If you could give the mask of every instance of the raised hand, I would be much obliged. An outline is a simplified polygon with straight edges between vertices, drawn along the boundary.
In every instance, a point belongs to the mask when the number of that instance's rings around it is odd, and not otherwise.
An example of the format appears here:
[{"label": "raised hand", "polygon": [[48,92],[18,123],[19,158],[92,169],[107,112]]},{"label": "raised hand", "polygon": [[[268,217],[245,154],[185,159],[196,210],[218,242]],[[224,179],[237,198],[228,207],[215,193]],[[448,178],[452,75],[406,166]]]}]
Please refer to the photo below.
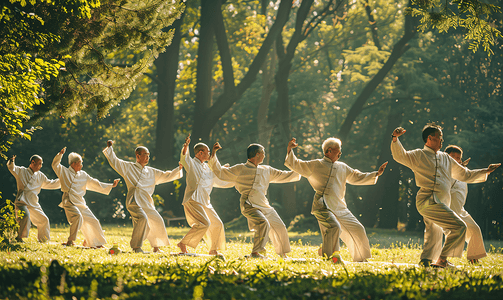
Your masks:
[{"label": "raised hand", "polygon": [[470,161],[472,159],[470,158],[466,159],[466,160],[462,162],[462,165],[466,167]]},{"label": "raised hand", "polygon": [[290,153],[291,149],[296,148],[298,145],[298,143],[296,143],[296,138],[293,138],[289,141],[287,149],[287,153]]},{"label": "raised hand", "polygon": [[16,157],[16,155],[13,155],[9,160],[12,162],[14,162]]},{"label": "raised hand", "polygon": [[213,147],[212,153],[211,156],[212,157],[215,155],[218,150],[222,149],[221,144],[220,146],[219,142],[216,142]]},{"label": "raised hand", "polygon": [[120,179],[115,179],[113,183],[113,186],[111,187],[115,188],[118,184],[120,181]]},{"label": "raised hand", "polygon": [[380,167],[378,171],[377,176],[381,176],[383,173],[388,163],[389,162],[384,162],[386,163],[383,163]]},{"label": "raised hand", "polygon": [[185,155],[187,151],[187,149],[189,145],[191,140],[190,138],[191,134],[189,134],[185,139],[185,143],[184,143],[182,151],[183,155]]},{"label": "raised hand", "polygon": [[401,127],[397,127],[393,132],[392,135],[398,137],[404,134],[406,131],[405,129]]},{"label": "raised hand", "polygon": [[66,147],[65,147],[58,153],[62,155],[66,152]]}]

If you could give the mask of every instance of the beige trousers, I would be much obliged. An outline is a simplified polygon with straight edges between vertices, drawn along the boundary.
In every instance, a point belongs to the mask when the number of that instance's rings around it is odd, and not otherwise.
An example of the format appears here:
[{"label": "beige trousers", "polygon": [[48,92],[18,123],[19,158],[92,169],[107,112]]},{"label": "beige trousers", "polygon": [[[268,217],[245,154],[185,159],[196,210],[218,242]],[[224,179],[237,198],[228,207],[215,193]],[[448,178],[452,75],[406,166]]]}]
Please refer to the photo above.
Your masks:
[{"label": "beige trousers", "polygon": [[265,251],[265,247],[269,238],[275,247],[275,251],[278,255],[283,256],[291,251],[287,229],[281,218],[274,209],[262,210],[246,203],[247,202],[242,202],[241,207],[241,212],[248,220],[249,229],[254,232],[253,248],[252,253]]},{"label": "beige trousers", "polygon": [[186,217],[188,223],[191,228],[189,232],[185,235],[181,241],[181,243],[189,246],[195,249],[203,237],[210,251],[215,250],[225,250],[225,232],[223,223],[214,209],[215,208],[209,208],[193,200],[190,200],[183,204]]},{"label": "beige trousers", "polygon": [[356,219],[353,214],[349,212],[343,215],[335,215],[325,207],[312,212],[317,219],[319,224],[323,242],[322,247],[323,255],[329,257],[336,251],[340,250],[340,237],[347,246],[353,261],[358,262],[362,262],[371,257],[370,247],[364,226]]},{"label": "beige trousers", "polygon": [[144,241],[148,239],[152,247],[158,247],[165,246],[170,244],[168,238],[164,221],[160,215],[155,209],[147,208],[143,208],[137,205],[136,201],[134,199],[126,206],[131,215],[133,226],[133,231],[130,246],[134,249],[142,247]]},{"label": "beige trousers", "polygon": [[[484,245],[483,238],[480,228],[473,218],[469,215],[459,216],[465,223],[467,227],[466,236],[465,240],[468,244],[467,249],[467,259],[470,260],[475,259],[479,259],[487,256]],[[434,246],[432,258],[433,261],[437,259],[440,255],[443,235],[441,233],[440,236],[436,236],[433,238],[437,239]]]},{"label": "beige trousers", "polygon": [[68,240],[72,242],[76,240],[79,229],[84,236],[85,241],[84,246],[91,247],[95,247],[102,246],[106,244],[106,240],[101,225],[99,221],[88,207],[84,208],[73,205],[70,201],[66,201],[63,206],[68,221],[70,225],[70,234]]},{"label": "beige trousers", "polygon": [[[48,217],[45,215],[44,211],[40,208],[29,206],[19,202],[15,204],[16,219],[19,225],[18,238],[27,238],[29,235],[29,231],[32,223],[37,227],[38,231],[38,242],[45,242],[50,240],[50,225]],[[23,211],[23,217],[20,216],[19,211]]]},{"label": "beige trousers", "polygon": [[[416,206],[419,213],[423,216],[425,225],[423,253],[421,255],[421,259],[428,259],[434,261],[440,256],[447,257],[461,257],[462,255],[467,228],[467,226],[463,220],[446,205],[442,203],[439,204],[431,201],[431,197],[421,197],[421,199],[416,198]],[[444,246],[441,246],[442,236],[445,231],[446,239]]]}]

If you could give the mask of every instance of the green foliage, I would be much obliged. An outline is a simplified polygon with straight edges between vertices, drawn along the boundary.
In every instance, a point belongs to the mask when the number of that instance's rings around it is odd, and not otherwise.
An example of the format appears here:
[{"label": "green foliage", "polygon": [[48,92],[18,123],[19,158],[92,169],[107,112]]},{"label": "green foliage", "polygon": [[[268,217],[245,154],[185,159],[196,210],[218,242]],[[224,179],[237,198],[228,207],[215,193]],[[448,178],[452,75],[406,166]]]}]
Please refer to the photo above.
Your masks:
[{"label": "green foliage", "polygon": [[[20,137],[29,139],[35,127],[25,130],[22,126],[31,118],[33,122],[49,113],[55,113],[66,118],[96,110],[98,119],[104,117],[110,108],[129,96],[148,68],[171,41],[172,33],[161,30],[168,26],[178,17],[183,9],[183,3],[179,1],[171,3],[159,0],[144,1],[134,0],[127,1],[117,0],[94,1],[78,0],[50,1],[36,0],[29,1],[19,0],[11,0],[1,5],[0,18],[0,35],[3,39],[0,43],[0,155],[6,159],[5,153],[12,144],[13,139]],[[130,53],[129,59],[121,59],[121,53]]]},{"label": "green foliage", "polygon": [[[106,249],[100,250],[82,249],[47,243],[37,244],[35,234],[17,251],[0,251],[0,262],[0,298],[31,299],[55,299],[60,298],[97,299],[192,299],[196,296],[204,299],[428,299],[500,299],[503,294],[503,280],[501,276],[503,261],[503,253],[492,253],[482,260],[481,266],[470,265],[466,260],[452,259],[459,268],[442,270],[416,266],[420,249],[391,241],[384,249],[372,247],[372,260],[367,263],[346,263],[345,267],[320,259],[317,255],[318,245],[312,245],[303,238],[292,243],[290,256],[299,260],[283,260],[275,255],[272,245],[267,245],[269,260],[247,259],[243,258],[251,249],[251,244],[242,238],[253,235],[247,231],[228,235],[227,250],[223,251],[227,260],[204,257],[183,257],[164,254],[135,254],[128,251],[111,256]],[[129,249],[128,244],[132,228],[122,228],[105,227],[107,239],[122,249]],[[68,229],[57,228],[51,231],[52,239],[65,239]],[[170,237],[181,238],[189,229],[170,228]],[[341,249],[342,259],[349,260],[349,253],[344,245]],[[382,240],[386,240],[390,231],[378,233]],[[193,252],[204,253],[208,250],[202,245]],[[170,246],[167,250],[176,251],[176,246]]]},{"label": "green foliage", "polygon": [[16,237],[19,226],[16,220],[16,216],[14,206],[10,200],[6,200],[6,204],[0,209],[0,243],[12,243]]},{"label": "green foliage", "polygon": [[490,55],[494,54],[492,47],[494,47],[496,40],[503,37],[500,30],[494,26],[494,20],[490,18],[494,14],[501,13],[501,7],[490,3],[485,3],[479,0],[457,0],[451,1],[429,0],[414,0],[411,2],[417,6],[408,9],[412,15],[421,17],[421,24],[418,28],[424,32],[430,28],[437,28],[440,33],[449,31],[451,29],[455,30],[459,27],[466,30],[465,39],[470,40],[469,48],[475,53],[482,44],[485,51]]}]

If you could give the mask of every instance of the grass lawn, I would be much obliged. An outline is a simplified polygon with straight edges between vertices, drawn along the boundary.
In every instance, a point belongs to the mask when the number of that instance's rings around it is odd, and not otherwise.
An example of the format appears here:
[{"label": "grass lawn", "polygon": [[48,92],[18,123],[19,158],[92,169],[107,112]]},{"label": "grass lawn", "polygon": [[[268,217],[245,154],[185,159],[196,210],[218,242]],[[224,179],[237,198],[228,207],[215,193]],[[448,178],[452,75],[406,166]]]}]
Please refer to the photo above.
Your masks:
[{"label": "grass lawn", "polygon": [[[267,250],[270,260],[245,259],[243,255],[250,254],[251,248],[251,232],[227,232],[227,248],[224,252],[226,260],[207,257],[185,257],[168,255],[172,252],[178,252],[177,243],[189,229],[169,227],[168,232],[172,245],[164,248],[165,254],[130,254],[129,240],[132,232],[132,227],[104,226],[109,248],[114,243],[127,252],[112,256],[104,249],[95,250],[60,246],[66,240],[69,230],[67,226],[58,226],[51,231],[51,242],[43,244],[36,242],[36,229],[31,231],[30,236],[24,244],[15,244],[10,247],[3,246],[0,252],[0,299],[245,299],[461,299],[503,299],[503,254],[501,241],[488,241],[489,256],[483,259],[480,266],[469,265],[464,257],[450,260],[459,267],[455,269],[426,269],[413,265],[418,262],[422,240],[421,234],[386,230],[368,230],[373,258],[367,263],[347,263],[344,267],[318,258],[317,251],[322,239],[318,233],[290,233],[292,249],[289,257],[305,259],[301,261],[279,259],[269,243]],[[344,260],[351,260],[347,248],[343,247],[340,252]],[[208,252],[203,242],[194,252],[203,254]],[[83,238],[80,233],[76,244],[82,244]],[[146,242],[143,250],[151,251],[150,245]]]}]

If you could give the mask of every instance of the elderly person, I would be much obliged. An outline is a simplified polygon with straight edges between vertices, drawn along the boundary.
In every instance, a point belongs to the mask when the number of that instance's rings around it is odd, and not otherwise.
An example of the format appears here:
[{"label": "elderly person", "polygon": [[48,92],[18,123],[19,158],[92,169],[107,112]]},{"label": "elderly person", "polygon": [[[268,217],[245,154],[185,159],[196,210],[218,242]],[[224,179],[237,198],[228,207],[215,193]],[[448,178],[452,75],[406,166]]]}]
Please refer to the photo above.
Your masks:
[{"label": "elderly person", "polygon": [[282,171],[266,165],[260,165],[263,161],[265,157],[265,151],[263,146],[258,144],[251,144],[247,149],[247,153],[248,159],[246,163],[238,164],[231,167],[226,167],[221,165],[216,155],[217,151],[222,148],[218,142],[213,146],[213,151],[208,164],[218,178],[225,181],[234,182],[236,190],[241,194],[240,203],[241,212],[248,220],[249,229],[254,232],[254,242],[251,257],[266,258],[260,253],[266,251],[265,247],[269,237],[275,248],[276,253],[282,257],[291,251],[287,230],[285,225],[275,210],[270,204],[266,196],[268,188],[270,183],[283,183],[299,181],[301,177],[297,173],[290,171]]},{"label": "elderly person", "polygon": [[126,198],[126,207],[131,214],[133,225],[133,231],[130,245],[134,252],[139,253],[145,253],[142,249],[143,242],[148,239],[152,247],[154,252],[162,252],[159,247],[169,245],[169,241],[164,222],[158,211],[156,210],[152,196],[156,185],[172,181],[183,177],[182,166],[178,167],[171,171],[163,171],[147,166],[150,154],[148,148],[140,146],[135,149],[136,162],[125,161],[117,158],[113,150],[113,141],[109,140],[106,147],[103,152],[112,168],[123,177],[126,183],[128,191]]},{"label": "elderly person", "polygon": [[[14,203],[17,219],[19,226],[18,235],[16,239],[19,242],[23,242],[23,238],[29,237],[29,231],[32,223],[38,228],[38,242],[45,242],[50,240],[50,225],[49,220],[39,203],[38,195],[42,189],[60,189],[60,179],[50,180],[40,170],[43,164],[42,158],[38,155],[33,155],[30,159],[30,164],[28,168],[14,165],[16,156],[12,156],[7,163],[7,167],[16,180],[18,192]],[[22,217],[19,211],[23,212]]]},{"label": "elderly person", "polygon": [[84,197],[87,190],[93,191],[108,195],[112,189],[117,186],[119,179],[115,179],[113,184],[100,182],[83,171],[83,160],[81,156],[74,152],[69,154],[68,159],[70,167],[61,166],[61,160],[66,150],[65,146],[54,158],[52,164],[52,168],[60,180],[63,194],[61,203],[59,206],[63,208],[70,224],[70,234],[65,245],[70,246],[74,245],[79,229],[84,234],[84,241],[83,246],[94,248],[100,248],[107,243],[100,223],[86,204]]},{"label": "elderly person", "polygon": [[378,178],[385,170],[387,162],[382,165],[377,172],[363,173],[350,167],[345,163],[338,161],[341,155],[341,140],[334,138],[327,138],[322,145],[324,158],[306,161],[297,158],[292,149],[298,147],[295,137],[288,144],[285,166],[307,178],[316,193],[312,205],[312,214],[317,218],[321,231],[323,242],[320,253],[323,257],[331,258],[334,263],[342,263],[338,254],[341,238],[348,247],[353,261],[362,263],[371,257],[370,246],[364,227],[348,209],[345,198],[346,183],[357,185],[372,185],[376,183]]},{"label": "elderly person", "polygon": [[223,181],[217,178],[207,164],[210,154],[209,147],[203,143],[197,143],[194,147],[195,158],[191,158],[188,148],[190,141],[190,133],[185,142],[181,152],[181,163],[187,172],[186,187],[183,202],[184,209],[188,224],[191,226],[191,229],[177,245],[183,254],[187,252],[186,245],[195,249],[203,237],[209,249],[209,255],[220,255],[218,250],[225,250],[225,233],[223,224],[221,220],[210,202],[210,194],[213,187],[224,188],[234,187],[234,183]]},{"label": "elderly person", "polygon": [[485,182],[488,174],[494,171],[501,164],[492,164],[487,169],[470,170],[461,165],[446,153],[440,151],[443,140],[441,127],[432,123],[425,126],[422,132],[422,137],[425,144],[423,148],[410,151],[404,149],[398,138],[407,131],[401,127],[396,128],[392,134],[391,151],[394,159],[399,163],[408,167],[414,172],[416,184],[420,189],[416,197],[416,206],[419,213],[423,216],[425,225],[424,244],[420,264],[424,266],[429,266],[438,250],[438,235],[442,236],[442,231],[446,233],[445,243],[441,250],[440,255],[434,266],[443,268],[452,265],[447,261],[447,257],[461,257],[463,251],[467,227],[464,221],[453,211],[449,207],[451,197],[450,192],[453,179],[469,183]]}]

